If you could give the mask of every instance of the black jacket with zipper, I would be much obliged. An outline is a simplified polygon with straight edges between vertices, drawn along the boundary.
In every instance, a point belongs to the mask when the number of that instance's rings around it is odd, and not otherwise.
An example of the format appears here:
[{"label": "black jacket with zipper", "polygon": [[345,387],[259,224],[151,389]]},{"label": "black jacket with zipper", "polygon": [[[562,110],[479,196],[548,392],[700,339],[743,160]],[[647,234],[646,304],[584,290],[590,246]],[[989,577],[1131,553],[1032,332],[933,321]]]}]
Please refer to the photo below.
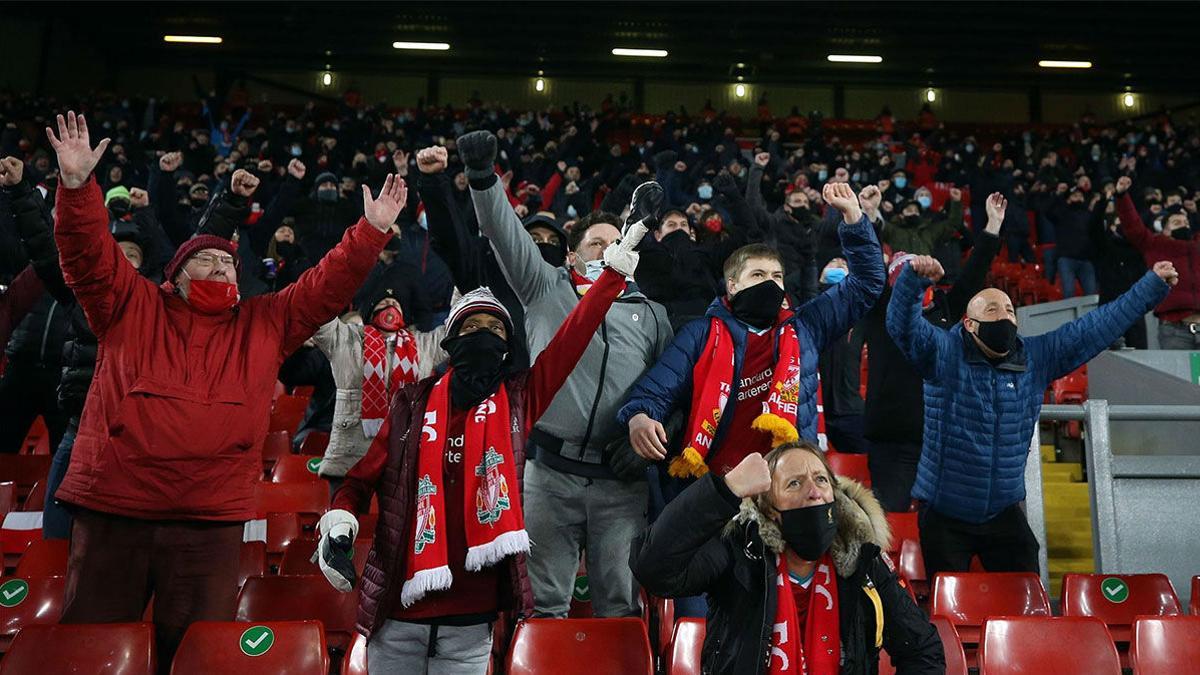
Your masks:
[{"label": "black jacket with zipper", "polygon": [[[744,675],[768,672],[777,599],[776,556],[783,546],[778,528],[746,501],[741,507],[722,479],[709,473],[671,501],[652,527],[633,541],[630,562],[635,575],[649,593],[667,598],[708,594],[707,628],[702,654],[702,672]],[[837,572],[842,675],[877,675],[880,646],[887,650],[899,675],[941,675],[945,669],[942,644],[935,628],[901,585],[880,553],[880,543],[886,546],[889,536],[882,508],[866,488],[841,478],[835,496],[838,531],[831,552]]]}]

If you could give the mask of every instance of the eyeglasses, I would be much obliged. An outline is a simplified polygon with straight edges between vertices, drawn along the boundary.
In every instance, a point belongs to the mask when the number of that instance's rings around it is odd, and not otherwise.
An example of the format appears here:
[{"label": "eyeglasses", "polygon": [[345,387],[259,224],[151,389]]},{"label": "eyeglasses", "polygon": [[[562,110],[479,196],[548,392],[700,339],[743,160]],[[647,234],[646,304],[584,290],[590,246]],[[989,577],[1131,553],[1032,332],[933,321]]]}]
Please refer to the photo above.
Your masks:
[{"label": "eyeglasses", "polygon": [[212,268],[216,266],[218,262],[223,266],[230,267],[235,265],[235,259],[229,255],[217,255],[209,253],[197,253],[190,258],[202,267],[208,268]]}]

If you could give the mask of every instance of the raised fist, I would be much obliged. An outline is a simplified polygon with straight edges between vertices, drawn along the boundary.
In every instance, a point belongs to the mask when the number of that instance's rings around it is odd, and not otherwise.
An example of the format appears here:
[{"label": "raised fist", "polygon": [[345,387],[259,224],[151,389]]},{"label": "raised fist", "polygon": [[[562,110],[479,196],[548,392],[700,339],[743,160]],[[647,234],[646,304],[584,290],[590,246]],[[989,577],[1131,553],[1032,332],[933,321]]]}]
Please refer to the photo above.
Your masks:
[{"label": "raised fist", "polygon": [[761,453],[756,452],[748,455],[736,466],[723,477],[727,486],[735,496],[741,498],[757,496],[770,490],[771,486],[771,476],[769,466]]},{"label": "raised fist", "polygon": [[881,193],[877,186],[869,185],[860,191],[859,196],[860,207],[865,211],[869,213],[875,213],[879,208],[882,197]]},{"label": "raised fist", "polygon": [[263,159],[258,162],[256,168],[258,172],[265,174],[269,174],[273,170],[274,166],[270,159]]},{"label": "raised fist", "polygon": [[485,177],[493,174],[495,161],[497,154],[497,139],[490,131],[474,131],[457,138],[457,150],[464,163],[468,177]]},{"label": "raised fist", "polygon": [[161,171],[169,173],[176,171],[182,163],[182,153],[178,152],[170,152],[163,155],[159,158],[159,165]]},{"label": "raised fist", "polygon": [[1118,178],[1116,185],[1116,192],[1118,195],[1123,194],[1132,186],[1132,179],[1127,176],[1122,176]]},{"label": "raised fist", "polygon": [[440,173],[446,169],[448,165],[448,153],[445,147],[439,146],[433,146],[418,151],[417,156],[417,165],[420,172],[426,174]]},{"label": "raised fist", "polygon": [[402,149],[396,149],[392,154],[392,161],[398,175],[402,176],[402,177],[407,175],[408,169],[409,153],[405,153]]},{"label": "raised fist", "polygon": [[936,282],[944,276],[944,270],[940,262],[935,258],[931,256],[914,256],[909,263],[913,270],[917,275],[931,280]]},{"label": "raised fist", "polygon": [[292,159],[287,166],[287,170],[288,174],[297,180],[303,180],[306,173],[306,166],[298,159]]},{"label": "raised fist", "polygon": [[8,156],[0,160],[0,186],[9,187],[18,185],[22,180],[24,164],[21,160],[15,157]]},{"label": "raised fist", "polygon": [[768,165],[770,161],[770,154],[766,152],[762,152],[757,154],[754,159],[755,164],[765,169]]},{"label": "raised fist", "polygon": [[1154,264],[1153,269],[1154,273],[1161,279],[1169,285],[1173,286],[1177,284],[1179,279],[1179,275],[1172,262],[1168,261],[1161,261]]},{"label": "raised fist", "polygon": [[846,183],[831,183],[826,183],[822,191],[822,195],[825,202],[833,206],[841,213],[845,223],[850,224],[858,222],[861,218],[861,210],[857,197],[850,186]]},{"label": "raised fist", "polygon": [[258,186],[260,181],[257,177],[247,171],[239,168],[233,175],[231,181],[231,189],[234,193],[247,198],[251,196]]},{"label": "raised fist", "polygon": [[962,192],[960,188],[954,187],[949,190],[949,196],[951,201],[956,202],[960,202],[962,199]]},{"label": "raised fist", "polygon": [[135,188],[130,189],[130,202],[131,208],[143,208],[149,205],[149,195],[147,191],[141,188]]}]

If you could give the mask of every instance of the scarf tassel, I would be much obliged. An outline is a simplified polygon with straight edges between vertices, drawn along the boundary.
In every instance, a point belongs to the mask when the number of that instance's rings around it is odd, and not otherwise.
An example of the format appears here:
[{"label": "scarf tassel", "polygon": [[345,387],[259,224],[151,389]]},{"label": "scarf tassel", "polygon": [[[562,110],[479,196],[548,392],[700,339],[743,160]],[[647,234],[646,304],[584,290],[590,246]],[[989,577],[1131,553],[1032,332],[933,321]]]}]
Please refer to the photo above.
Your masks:
[{"label": "scarf tassel", "polygon": [[698,478],[708,473],[709,469],[700,453],[693,446],[688,446],[681,454],[671,461],[668,470],[670,476],[679,478],[694,477]]},{"label": "scarf tassel", "polygon": [[772,447],[799,440],[799,436],[795,427],[784,418],[772,413],[764,413],[755,418],[752,424],[752,429],[772,434]]},{"label": "scarf tassel", "polygon": [[417,571],[412,578],[404,582],[401,593],[401,602],[403,607],[408,608],[429,593],[449,589],[452,582],[452,575],[448,565],[435,568]]},{"label": "scarf tassel", "polygon": [[522,529],[517,531],[506,532],[486,544],[470,547],[466,555],[464,566],[466,570],[474,572],[495,564],[507,556],[528,553],[530,548],[530,541],[526,531]]}]

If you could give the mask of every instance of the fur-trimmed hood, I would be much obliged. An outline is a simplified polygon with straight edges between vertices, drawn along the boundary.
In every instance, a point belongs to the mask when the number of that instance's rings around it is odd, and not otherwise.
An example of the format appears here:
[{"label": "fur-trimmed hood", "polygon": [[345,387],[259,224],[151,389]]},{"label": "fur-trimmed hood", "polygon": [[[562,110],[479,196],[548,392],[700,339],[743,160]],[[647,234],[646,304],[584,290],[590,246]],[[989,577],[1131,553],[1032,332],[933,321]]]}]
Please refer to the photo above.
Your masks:
[{"label": "fur-trimmed hood", "polygon": [[[831,553],[838,575],[844,578],[852,576],[857,568],[862,545],[868,543],[876,545],[883,551],[888,551],[891,541],[891,533],[883,508],[870,490],[854,480],[844,477],[838,477],[834,493],[834,510],[837,521],[837,532],[831,547]],[[737,514],[726,527],[724,533],[729,536],[752,523],[757,524],[758,534],[766,548],[778,554],[782,552],[786,545],[777,524],[758,509],[751,498],[744,498]]]}]

